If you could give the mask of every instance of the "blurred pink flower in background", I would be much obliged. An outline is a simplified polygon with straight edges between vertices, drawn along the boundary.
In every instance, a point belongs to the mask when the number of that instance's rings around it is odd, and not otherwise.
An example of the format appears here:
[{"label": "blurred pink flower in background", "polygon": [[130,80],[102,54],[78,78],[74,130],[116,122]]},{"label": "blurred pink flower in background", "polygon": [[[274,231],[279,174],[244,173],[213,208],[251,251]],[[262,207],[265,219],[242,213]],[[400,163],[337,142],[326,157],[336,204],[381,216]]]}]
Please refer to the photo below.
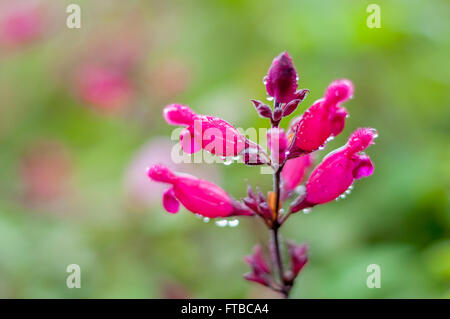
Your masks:
[{"label": "blurred pink flower in background", "polygon": [[56,201],[62,198],[70,192],[70,182],[73,170],[72,163],[67,150],[64,145],[56,141],[46,140],[40,140],[31,144],[22,157],[20,163],[20,175],[23,186],[23,193],[26,203],[33,205],[43,203]]},{"label": "blurred pink flower in background", "polygon": [[219,184],[219,172],[213,165],[201,164],[188,164],[184,163],[176,164],[171,159],[171,153],[172,149],[176,144],[168,138],[162,137],[155,137],[145,144],[134,156],[125,174],[125,191],[129,204],[138,208],[148,208],[155,204],[160,205],[162,196],[168,185],[166,185],[152,181],[148,178],[146,173],[149,166],[162,163],[171,169],[180,171],[197,176],[203,179],[207,179]]},{"label": "blurred pink flower in background", "polygon": [[191,78],[190,69],[184,61],[174,58],[170,58],[160,62],[148,71],[147,80],[149,88],[149,93],[151,97],[163,101],[170,99],[178,95],[187,89]]},{"label": "blurred pink flower in background", "polygon": [[131,81],[124,73],[117,69],[87,64],[82,66],[75,72],[75,83],[76,90],[80,98],[91,105],[103,110],[112,111],[122,109],[127,106],[131,102],[134,92]]},{"label": "blurred pink flower in background", "polygon": [[96,109],[107,112],[117,112],[129,108],[135,100],[138,89],[136,76],[140,69],[147,46],[142,28],[138,28],[141,24],[137,23],[131,27],[121,24],[112,28],[106,32],[103,30],[92,35],[88,40],[88,45],[76,54],[75,67],[69,70],[70,88],[78,99]]},{"label": "blurred pink flower in background", "polygon": [[43,9],[39,1],[31,0],[22,0],[20,1],[4,1],[0,3],[0,46],[9,48],[21,46],[32,42],[38,39],[45,32],[45,19]]}]

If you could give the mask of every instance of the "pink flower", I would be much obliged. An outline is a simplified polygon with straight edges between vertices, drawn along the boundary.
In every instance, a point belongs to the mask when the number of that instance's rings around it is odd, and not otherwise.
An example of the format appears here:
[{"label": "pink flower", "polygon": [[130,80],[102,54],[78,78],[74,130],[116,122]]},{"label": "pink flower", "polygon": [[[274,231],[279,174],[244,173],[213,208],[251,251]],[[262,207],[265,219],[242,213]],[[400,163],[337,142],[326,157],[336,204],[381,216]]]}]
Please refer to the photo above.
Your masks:
[{"label": "pink flower", "polygon": [[300,184],[304,177],[306,173],[313,163],[313,157],[310,153],[306,155],[302,156],[288,160],[285,164],[281,174],[283,183],[282,185],[283,189],[283,193],[286,197]]},{"label": "pink flower", "polygon": [[7,46],[17,46],[32,42],[38,38],[44,31],[44,19],[41,7],[34,1],[19,1],[20,3],[6,3],[1,6],[0,11],[0,43],[1,43]]},{"label": "pink flower", "polygon": [[202,149],[219,156],[236,156],[245,148],[245,138],[239,133],[237,129],[227,122],[219,118],[215,117],[197,114],[187,106],[179,104],[172,104],[164,107],[163,115],[168,123],[174,125],[182,125],[187,126],[180,135],[181,146],[186,153],[194,153]]},{"label": "pink flower", "polygon": [[163,205],[166,210],[171,213],[177,213],[179,209],[179,202],[187,209],[192,212],[209,218],[224,217],[244,215],[252,215],[252,213],[243,205],[232,198],[222,189],[216,185],[208,181],[199,179],[193,176],[185,174],[175,174],[163,165],[153,165],[148,171],[148,176],[154,181],[173,185],[166,190],[163,196]]},{"label": "pink flower", "polygon": [[274,59],[271,66],[268,71],[268,73],[264,80],[267,92],[271,96],[275,98],[276,102],[283,103],[287,103],[296,98],[295,93],[298,86],[297,82],[298,80],[298,76],[292,61],[292,59],[286,51],[278,56]]},{"label": "pink flower", "polygon": [[98,65],[85,65],[76,73],[75,84],[81,98],[90,104],[105,110],[115,110],[123,108],[130,103],[133,93],[133,89],[129,79],[125,74],[117,69],[105,67]]},{"label": "pink flower", "polygon": [[291,129],[295,134],[295,144],[291,154],[303,152],[304,153],[315,151],[325,143],[328,138],[336,136],[341,133],[344,127],[347,114],[347,110],[339,105],[353,96],[353,85],[349,80],[343,79],[332,82],[326,90],[324,98],[317,101],[301,116],[293,120],[291,125]]},{"label": "pink flower", "polygon": [[324,160],[313,171],[306,184],[306,196],[293,203],[291,209],[294,212],[307,207],[311,207],[318,204],[322,204],[331,201],[335,199],[347,190],[353,183],[355,179],[370,176],[374,170],[373,164],[368,156],[360,153],[373,143],[377,135],[375,129],[365,128],[360,128],[353,133],[344,147],[333,152],[326,156]]}]

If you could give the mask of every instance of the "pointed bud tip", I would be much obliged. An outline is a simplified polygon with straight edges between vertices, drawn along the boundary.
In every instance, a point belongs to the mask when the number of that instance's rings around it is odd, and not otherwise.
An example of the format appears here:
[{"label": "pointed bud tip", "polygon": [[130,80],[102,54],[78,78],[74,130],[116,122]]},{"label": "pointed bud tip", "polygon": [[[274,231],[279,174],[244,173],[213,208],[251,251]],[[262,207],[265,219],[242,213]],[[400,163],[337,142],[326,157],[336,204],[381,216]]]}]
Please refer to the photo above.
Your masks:
[{"label": "pointed bud tip", "polygon": [[270,96],[275,98],[277,102],[282,103],[287,103],[295,98],[295,94],[298,84],[298,75],[295,69],[292,59],[287,52],[284,52],[274,58],[270,67],[264,81],[266,88],[267,92]]}]

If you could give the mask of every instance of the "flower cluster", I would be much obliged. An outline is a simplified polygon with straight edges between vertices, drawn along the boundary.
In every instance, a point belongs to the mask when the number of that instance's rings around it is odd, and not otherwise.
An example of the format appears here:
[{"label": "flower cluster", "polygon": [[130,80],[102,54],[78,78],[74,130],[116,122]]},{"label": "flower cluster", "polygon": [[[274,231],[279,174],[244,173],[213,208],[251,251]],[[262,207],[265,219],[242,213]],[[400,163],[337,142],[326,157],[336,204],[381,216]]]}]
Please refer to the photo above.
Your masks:
[{"label": "flower cluster", "polygon": [[[259,116],[270,119],[271,127],[267,132],[268,152],[255,142],[248,139],[229,123],[219,118],[206,115],[197,114],[187,106],[179,104],[173,104],[166,107],[163,113],[165,120],[172,125],[185,126],[180,135],[181,148],[187,153],[193,153],[202,149],[220,157],[239,156],[246,165],[268,165],[273,169],[274,188],[265,195],[260,189],[248,186],[247,196],[240,201],[233,198],[222,189],[216,185],[189,175],[173,173],[164,165],[156,165],[149,168],[148,175],[153,181],[170,184],[163,196],[163,206],[170,213],[178,212],[180,203],[189,211],[208,218],[222,218],[232,216],[251,216],[258,217],[266,224],[272,235],[268,249],[270,258],[266,258],[260,245],[255,246],[253,254],[245,258],[252,271],[244,275],[245,279],[267,286],[287,297],[297,276],[307,262],[307,244],[298,245],[290,241],[286,243],[290,262],[284,262],[281,250],[281,243],[278,230],[292,214],[301,210],[308,211],[315,205],[324,204],[340,197],[351,188],[354,180],[370,176],[374,170],[374,166],[370,158],[362,152],[372,144],[377,136],[376,130],[369,128],[359,128],[353,132],[344,146],[330,153],[314,169],[306,180],[305,185],[301,185],[314,162],[315,151],[323,149],[328,142],[343,131],[348,113],[342,104],[353,96],[353,85],[349,80],[341,79],[332,82],[327,88],[323,97],[315,102],[302,114],[291,121],[286,131],[279,126],[282,119],[294,113],[299,105],[307,96],[309,89],[298,89],[299,77],[290,56],[285,52],[275,58],[264,79],[268,100],[273,101],[273,108],[259,100],[251,100]],[[283,209],[284,204],[290,200],[289,208]]]}]

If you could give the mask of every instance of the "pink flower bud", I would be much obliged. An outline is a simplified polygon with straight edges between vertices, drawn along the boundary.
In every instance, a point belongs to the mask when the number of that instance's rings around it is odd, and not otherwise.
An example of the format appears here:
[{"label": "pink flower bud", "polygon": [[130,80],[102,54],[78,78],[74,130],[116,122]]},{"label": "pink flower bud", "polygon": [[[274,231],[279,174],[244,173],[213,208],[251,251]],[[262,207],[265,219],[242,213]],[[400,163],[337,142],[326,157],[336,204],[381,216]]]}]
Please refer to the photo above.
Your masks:
[{"label": "pink flower bud", "polygon": [[307,207],[311,207],[318,204],[322,204],[333,200],[345,192],[353,183],[355,179],[370,176],[374,170],[373,164],[368,156],[363,154],[358,154],[372,144],[377,135],[375,129],[365,128],[360,128],[353,133],[344,147],[326,156],[322,162],[313,171],[306,184],[306,197],[300,202],[295,204],[291,209],[293,212]]},{"label": "pink flower bud", "polygon": [[177,175],[172,172],[164,165],[153,165],[148,171],[148,176],[154,181],[173,185],[170,189],[163,194],[163,203],[165,208],[168,212],[175,213],[178,211],[178,206],[177,201],[181,203],[185,208],[194,213],[211,218],[244,215],[252,215],[252,213],[241,204],[232,198],[222,189],[216,185],[208,181],[202,180],[190,175],[184,174]]},{"label": "pink flower bud", "polygon": [[272,161],[278,164],[283,163],[285,159],[285,153],[287,149],[288,145],[288,140],[284,130],[280,128],[271,128],[267,133],[268,146],[271,152]]},{"label": "pink flower bud", "polygon": [[353,86],[349,80],[342,79],[332,82],[325,92],[325,97],[317,101],[298,118],[293,120],[291,130],[296,132],[294,149],[301,150],[304,152],[311,152],[316,150],[324,144],[328,138],[339,135],[344,128],[347,115],[347,110],[339,105],[353,96]]},{"label": "pink flower bud", "polygon": [[293,64],[292,59],[286,51],[278,56],[274,59],[271,66],[268,71],[268,73],[264,80],[267,92],[270,96],[274,97],[277,102],[282,103],[287,103],[295,98],[295,93],[297,89],[298,85],[298,75]]},{"label": "pink flower bud", "polygon": [[168,123],[174,125],[183,125],[187,126],[186,130],[183,130],[180,136],[180,140],[183,150],[188,153],[193,153],[198,151],[202,148],[211,153],[220,156],[236,156],[245,148],[245,139],[241,135],[237,129],[227,122],[219,118],[210,116],[195,114],[188,106],[177,104],[172,104],[165,107],[163,111],[163,116]]},{"label": "pink flower bud", "polygon": [[308,247],[306,244],[296,245],[295,243],[291,242],[287,242],[289,254],[291,259],[291,267],[293,278],[294,279],[296,278],[299,273],[308,261],[308,255],[307,253]]},{"label": "pink flower bud", "polygon": [[313,157],[310,153],[306,155],[302,156],[292,159],[288,160],[285,164],[282,171],[283,193],[287,196],[300,184],[304,177],[306,173],[313,163]]}]

